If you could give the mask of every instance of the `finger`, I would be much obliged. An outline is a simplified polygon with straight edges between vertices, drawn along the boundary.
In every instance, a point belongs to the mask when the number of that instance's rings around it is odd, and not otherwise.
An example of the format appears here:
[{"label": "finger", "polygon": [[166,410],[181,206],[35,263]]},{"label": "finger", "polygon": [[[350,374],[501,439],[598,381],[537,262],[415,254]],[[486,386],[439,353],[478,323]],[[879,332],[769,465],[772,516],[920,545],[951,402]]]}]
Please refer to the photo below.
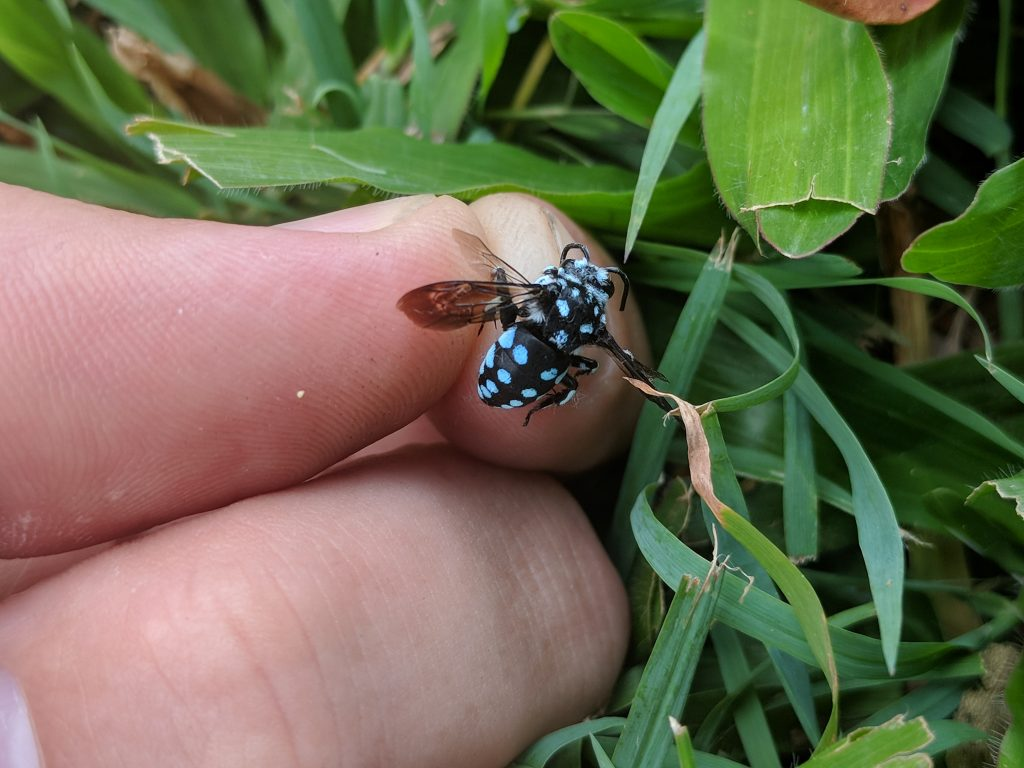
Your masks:
[{"label": "finger", "polygon": [[394,309],[398,296],[415,286],[465,272],[468,267],[451,238],[452,227],[472,229],[476,223],[462,204],[448,198],[392,201],[351,215],[371,233],[333,233],[150,219],[0,185],[0,227],[7,239],[0,255],[0,383],[0,558],[45,554],[106,540],[181,516],[298,482],[415,418],[449,388],[474,340],[472,331],[425,334]]},{"label": "finger", "polygon": [[344,468],[338,475],[180,522],[108,551],[11,599],[0,608],[0,661],[23,685],[48,766],[268,765],[503,766],[540,734],[595,712],[609,691],[624,653],[628,624],[623,590],[589,526],[572,500],[556,483],[462,458],[454,452],[430,448],[367,459]]},{"label": "finger", "polygon": [[[484,407],[477,393],[479,364],[498,333],[488,329],[476,339],[476,348],[450,393],[431,412],[431,418],[449,441],[474,455],[508,466],[569,472],[589,467],[622,450],[629,440],[643,398],[622,380],[623,374],[608,355],[596,347],[584,347],[579,352],[598,361],[598,371],[579,378],[579,388],[572,402],[563,407],[552,407],[536,414],[525,429],[522,424],[531,405],[508,410]],[[491,249],[532,280],[547,267],[557,263],[562,246],[571,241],[584,242],[597,263],[613,265],[604,250],[583,232],[545,203],[525,195],[505,194],[482,198],[470,206],[480,223]],[[619,293],[608,302],[608,328],[619,343],[645,361],[650,360],[639,314],[631,298],[624,312],[618,312]],[[552,230],[551,217],[556,216],[556,231]]]}]

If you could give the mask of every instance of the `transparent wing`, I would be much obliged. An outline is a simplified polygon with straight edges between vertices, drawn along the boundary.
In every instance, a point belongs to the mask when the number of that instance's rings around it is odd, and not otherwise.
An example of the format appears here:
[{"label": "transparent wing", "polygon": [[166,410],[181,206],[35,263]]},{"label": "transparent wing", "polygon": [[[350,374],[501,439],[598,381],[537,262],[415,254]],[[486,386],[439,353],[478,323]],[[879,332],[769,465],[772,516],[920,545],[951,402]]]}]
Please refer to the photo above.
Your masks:
[{"label": "transparent wing", "polygon": [[517,283],[528,284],[532,282],[510,264],[499,257],[478,237],[463,230],[453,229],[452,233],[455,240],[466,254],[482,259],[492,270],[502,270],[505,274],[513,277]]},{"label": "transparent wing", "polygon": [[422,286],[406,293],[397,303],[397,307],[419,326],[439,330],[452,330],[473,324],[480,324],[500,319],[504,309],[514,316],[522,307],[538,302],[542,302],[550,296],[542,287],[531,284],[494,281],[446,281]]}]

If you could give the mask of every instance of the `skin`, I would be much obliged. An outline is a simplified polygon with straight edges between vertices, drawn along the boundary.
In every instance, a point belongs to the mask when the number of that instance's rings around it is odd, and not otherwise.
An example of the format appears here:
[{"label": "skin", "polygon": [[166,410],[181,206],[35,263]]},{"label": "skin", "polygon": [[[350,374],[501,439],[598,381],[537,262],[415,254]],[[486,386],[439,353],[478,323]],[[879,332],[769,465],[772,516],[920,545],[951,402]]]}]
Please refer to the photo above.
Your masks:
[{"label": "skin", "polygon": [[[569,235],[604,253],[561,216],[553,233],[546,204],[525,196],[499,195],[467,207],[446,197],[399,199],[275,228],[150,219],[0,185],[0,428],[0,664],[21,683],[46,766],[329,765],[502,766],[540,734],[598,712],[613,682],[626,647],[628,619],[623,589],[579,506],[544,470],[576,470],[595,465],[621,449],[641,401],[605,359],[571,406],[541,413],[523,430],[521,412],[485,408],[475,397],[475,371],[494,331],[429,332],[414,326],[394,308],[401,293],[430,281],[485,275],[450,237],[453,227],[473,232],[529,276],[551,263]],[[612,330],[620,342],[648,360],[635,308],[608,312]]]}]

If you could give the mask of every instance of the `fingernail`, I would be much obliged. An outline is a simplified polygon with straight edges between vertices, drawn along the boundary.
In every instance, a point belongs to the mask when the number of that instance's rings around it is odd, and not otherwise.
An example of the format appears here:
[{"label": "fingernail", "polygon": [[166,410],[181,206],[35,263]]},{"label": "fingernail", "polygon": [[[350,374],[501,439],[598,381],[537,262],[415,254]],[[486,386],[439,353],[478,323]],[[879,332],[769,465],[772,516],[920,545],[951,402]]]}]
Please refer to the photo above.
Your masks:
[{"label": "fingernail", "polygon": [[15,678],[5,670],[0,669],[0,766],[12,768],[40,768],[41,764],[40,756],[28,707],[23,693]]},{"label": "fingernail", "polygon": [[285,228],[338,233],[351,233],[375,231],[392,225],[403,219],[437,199],[434,195],[414,195],[416,196],[401,197],[333,212],[302,220],[284,223],[278,226]]}]

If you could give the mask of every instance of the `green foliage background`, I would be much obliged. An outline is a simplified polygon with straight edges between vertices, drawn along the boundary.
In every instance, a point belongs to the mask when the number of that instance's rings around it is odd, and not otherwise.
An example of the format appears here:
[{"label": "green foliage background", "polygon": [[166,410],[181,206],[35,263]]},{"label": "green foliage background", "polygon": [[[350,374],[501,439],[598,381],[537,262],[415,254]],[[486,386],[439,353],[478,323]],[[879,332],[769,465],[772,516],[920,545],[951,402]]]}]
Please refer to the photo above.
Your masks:
[{"label": "green foliage background", "polygon": [[[634,611],[633,648],[607,715],[548,734],[519,757],[523,766],[805,765],[959,765],[991,735],[999,766],[1024,766],[1021,672],[1013,644],[1021,622],[1020,578],[1024,575],[1024,310],[1018,288],[1024,281],[1024,161],[1013,162],[1020,122],[1020,49],[1010,0],[967,10],[965,0],[946,0],[907,26],[872,28],[835,18],[793,0],[489,0],[437,3],[418,0],[82,0],[0,0],[0,180],[141,213],[267,224],[401,194],[446,193],[468,200],[503,189],[531,192],[558,206],[624,253],[672,391],[698,404],[710,478],[722,506],[708,506],[679,479],[657,486],[662,473],[697,480],[695,456],[652,404],[645,407],[607,527],[607,545],[630,588]],[[159,60],[187,64],[156,84],[110,51],[127,29]],[[970,689],[992,699],[999,727],[958,707]],[[715,242],[737,223],[744,233],[734,254]]]}]

